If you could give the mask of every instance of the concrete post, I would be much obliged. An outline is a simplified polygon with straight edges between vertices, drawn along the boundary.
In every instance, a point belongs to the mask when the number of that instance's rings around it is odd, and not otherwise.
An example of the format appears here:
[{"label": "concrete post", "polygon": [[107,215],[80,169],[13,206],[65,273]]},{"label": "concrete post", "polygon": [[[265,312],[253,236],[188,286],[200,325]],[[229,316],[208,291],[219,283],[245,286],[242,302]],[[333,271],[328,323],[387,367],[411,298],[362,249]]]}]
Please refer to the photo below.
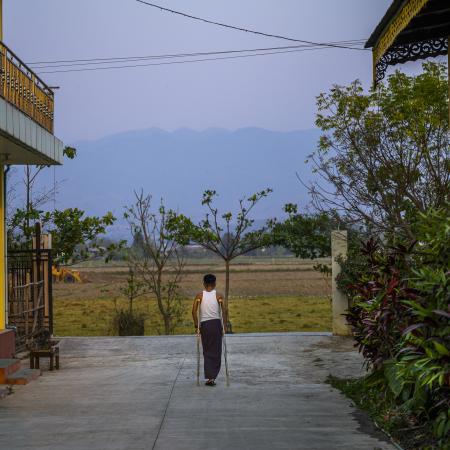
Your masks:
[{"label": "concrete post", "polygon": [[340,256],[346,259],[348,246],[347,237],[347,231],[336,230],[338,231],[332,231],[331,236],[332,258],[332,324],[333,334],[338,335],[350,335],[350,330],[346,323],[345,317],[341,314],[345,314],[348,308],[348,300],[345,294],[337,288],[336,278],[341,270],[340,264],[335,259]]}]

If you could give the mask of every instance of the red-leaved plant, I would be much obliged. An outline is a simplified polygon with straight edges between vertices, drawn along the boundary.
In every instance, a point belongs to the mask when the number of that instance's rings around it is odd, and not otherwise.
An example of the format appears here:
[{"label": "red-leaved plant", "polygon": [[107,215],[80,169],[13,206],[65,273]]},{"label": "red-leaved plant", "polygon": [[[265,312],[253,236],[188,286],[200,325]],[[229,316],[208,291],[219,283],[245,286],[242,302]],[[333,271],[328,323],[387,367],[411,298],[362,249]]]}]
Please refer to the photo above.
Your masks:
[{"label": "red-leaved plant", "polygon": [[364,244],[361,250],[368,260],[368,271],[361,274],[357,282],[347,287],[352,294],[352,304],[347,313],[346,318],[353,332],[354,337],[359,350],[364,356],[366,364],[376,369],[381,367],[384,361],[392,358],[398,351],[397,345],[402,335],[403,331],[408,325],[408,308],[403,301],[415,298],[416,294],[415,289],[410,289],[403,277],[402,269],[406,266],[405,257],[409,250],[401,246],[390,249],[387,253],[383,251],[379,241],[372,238]]}]

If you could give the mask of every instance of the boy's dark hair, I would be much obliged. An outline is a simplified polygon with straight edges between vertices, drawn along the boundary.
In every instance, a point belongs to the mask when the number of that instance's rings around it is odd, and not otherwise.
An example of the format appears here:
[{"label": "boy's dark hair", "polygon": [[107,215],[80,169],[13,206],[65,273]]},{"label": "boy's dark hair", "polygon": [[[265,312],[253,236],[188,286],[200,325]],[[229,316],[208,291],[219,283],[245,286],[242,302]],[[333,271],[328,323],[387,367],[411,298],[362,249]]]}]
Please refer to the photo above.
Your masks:
[{"label": "boy's dark hair", "polygon": [[203,281],[204,285],[210,286],[215,284],[216,282],[216,276],[213,274],[207,274],[203,277]]}]

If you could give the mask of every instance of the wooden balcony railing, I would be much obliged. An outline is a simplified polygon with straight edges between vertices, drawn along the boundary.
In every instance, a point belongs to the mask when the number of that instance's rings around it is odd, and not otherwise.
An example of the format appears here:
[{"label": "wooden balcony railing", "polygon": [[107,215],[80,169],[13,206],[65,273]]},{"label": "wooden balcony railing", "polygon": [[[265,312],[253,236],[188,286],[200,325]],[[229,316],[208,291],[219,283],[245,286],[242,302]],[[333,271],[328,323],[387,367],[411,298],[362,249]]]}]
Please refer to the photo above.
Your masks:
[{"label": "wooden balcony railing", "polygon": [[48,131],[53,134],[54,124],[54,95],[52,90],[8,48],[4,44],[0,42],[0,96],[13,105]]}]

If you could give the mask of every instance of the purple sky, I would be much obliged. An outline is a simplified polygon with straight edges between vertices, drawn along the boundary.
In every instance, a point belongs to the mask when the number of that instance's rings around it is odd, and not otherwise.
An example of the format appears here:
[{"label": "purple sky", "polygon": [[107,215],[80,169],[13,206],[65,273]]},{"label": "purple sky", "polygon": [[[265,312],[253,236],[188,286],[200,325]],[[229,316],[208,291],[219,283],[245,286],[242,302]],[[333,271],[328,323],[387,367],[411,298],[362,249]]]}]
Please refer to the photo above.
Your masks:
[{"label": "purple sky", "polygon": [[[371,78],[371,53],[343,50],[321,50],[317,51],[212,62],[91,72],[48,74],[41,76],[49,85],[62,87],[56,94],[56,134],[67,143],[83,139],[91,139],[126,130],[154,127],[170,130],[182,127],[201,129],[212,127],[236,128],[254,126],[277,130],[306,129],[314,126],[315,96],[335,83],[345,84],[358,77],[368,86]],[[5,22],[4,40],[24,61],[127,56],[252,48],[291,45],[284,41],[241,33],[186,19],[142,5],[133,0],[4,0]],[[218,0],[157,0],[164,6],[223,22],[276,34],[320,42],[367,38],[390,4],[390,0]]]}]

